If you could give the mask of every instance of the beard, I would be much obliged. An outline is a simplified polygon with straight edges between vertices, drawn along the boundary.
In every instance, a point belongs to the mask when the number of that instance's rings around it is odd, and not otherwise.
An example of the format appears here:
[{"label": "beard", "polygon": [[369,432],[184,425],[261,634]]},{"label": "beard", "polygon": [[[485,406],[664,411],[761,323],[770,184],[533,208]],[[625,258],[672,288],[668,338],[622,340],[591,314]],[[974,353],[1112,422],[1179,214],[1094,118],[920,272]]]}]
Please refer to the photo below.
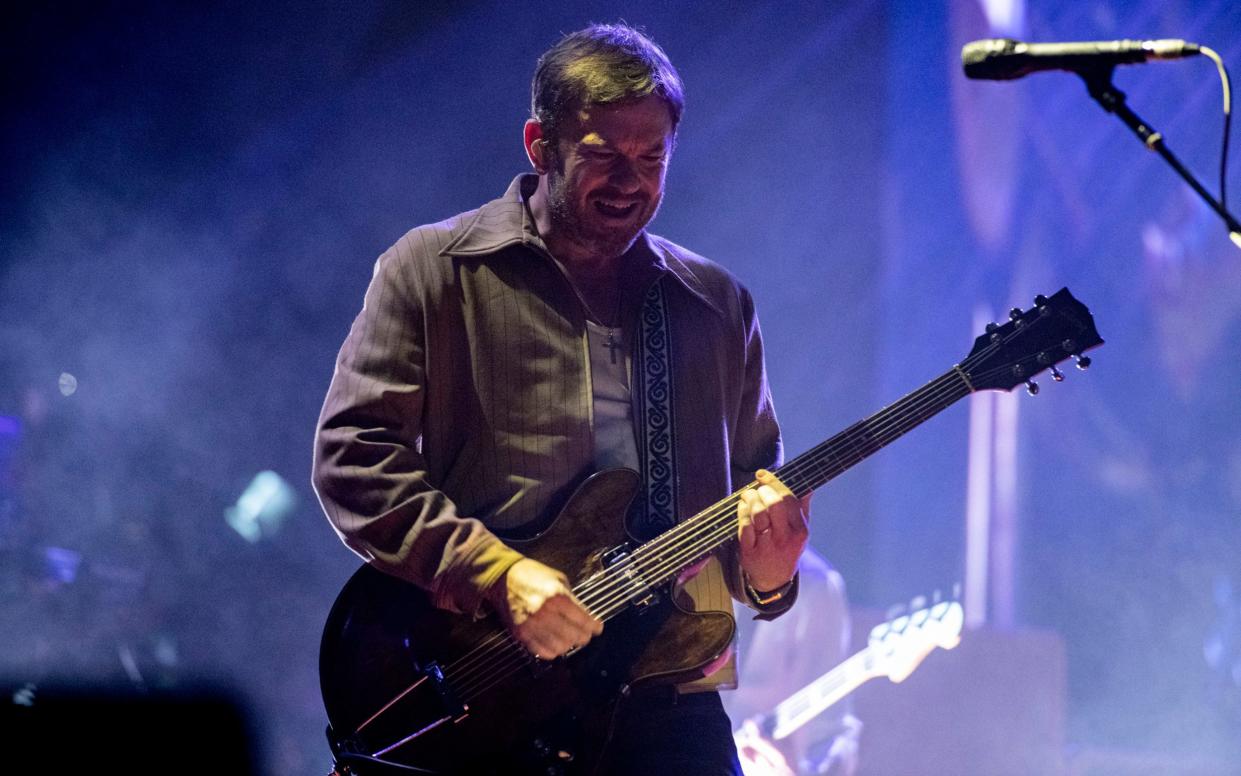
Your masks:
[{"label": "beard", "polygon": [[[558,164],[553,164],[548,174],[548,211],[551,224],[556,234],[594,256],[605,258],[614,258],[627,252],[641,232],[657,213],[659,203],[644,198],[636,204],[637,212],[628,218],[616,219],[606,216],[595,207],[593,195],[583,200],[571,186]],[[606,197],[607,193],[605,189],[597,195]]]}]

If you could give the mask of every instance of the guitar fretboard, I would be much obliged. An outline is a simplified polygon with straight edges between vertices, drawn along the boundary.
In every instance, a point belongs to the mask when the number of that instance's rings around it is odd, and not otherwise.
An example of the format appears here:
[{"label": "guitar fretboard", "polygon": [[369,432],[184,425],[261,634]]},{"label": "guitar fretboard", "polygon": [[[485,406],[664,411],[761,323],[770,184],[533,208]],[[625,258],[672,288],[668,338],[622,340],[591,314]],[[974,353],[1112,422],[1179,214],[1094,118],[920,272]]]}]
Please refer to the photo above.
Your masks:
[{"label": "guitar fretboard", "polygon": [[776,740],[783,739],[825,710],[839,701],[865,682],[883,674],[876,670],[871,650],[867,648],[855,654],[830,671],[795,693],[776,707],[773,713],[774,719],[772,738]]}]

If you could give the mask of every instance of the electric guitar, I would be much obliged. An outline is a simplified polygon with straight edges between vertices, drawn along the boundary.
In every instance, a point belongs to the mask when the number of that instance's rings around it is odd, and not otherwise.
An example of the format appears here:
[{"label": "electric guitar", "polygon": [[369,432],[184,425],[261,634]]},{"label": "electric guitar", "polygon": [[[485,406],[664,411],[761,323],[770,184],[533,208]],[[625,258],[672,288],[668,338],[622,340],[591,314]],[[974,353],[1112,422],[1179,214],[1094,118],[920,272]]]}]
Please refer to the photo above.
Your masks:
[{"label": "electric guitar", "polygon": [[959,644],[964,619],[961,603],[944,601],[910,614],[892,619],[873,628],[868,636],[868,646],[790,696],[769,712],[750,719],[767,739],[778,741],[786,738],[871,679],[885,676],[895,683],[903,682],[936,647],[948,650]]},{"label": "electric guitar", "polygon": [[[736,537],[739,490],[649,541],[638,545],[625,534],[623,516],[638,487],[638,474],[624,468],[593,474],[534,536],[509,542],[522,553],[567,574],[576,598],[607,626],[603,634],[570,657],[541,662],[523,648],[493,615],[478,619],[435,609],[422,589],[365,565],[354,574],[339,594],[326,623],[320,648],[320,681],[337,768],[361,774],[398,772],[383,765],[396,762],[408,773],[593,773],[604,757],[616,714],[628,694],[647,686],[694,680],[729,648],[736,624],[727,612],[689,612],[676,604],[674,583],[678,574]],[[1091,363],[1083,352],[1102,343],[1088,310],[1064,288],[1051,297],[1038,296],[1031,310],[1014,309],[1005,324],[990,324],[964,359],[938,378],[781,466],[774,473],[799,497],[819,487],[975,390],[1010,390],[1024,383],[1034,393],[1033,376],[1050,369],[1057,382],[1063,377],[1055,365],[1074,357],[1082,369]]]}]

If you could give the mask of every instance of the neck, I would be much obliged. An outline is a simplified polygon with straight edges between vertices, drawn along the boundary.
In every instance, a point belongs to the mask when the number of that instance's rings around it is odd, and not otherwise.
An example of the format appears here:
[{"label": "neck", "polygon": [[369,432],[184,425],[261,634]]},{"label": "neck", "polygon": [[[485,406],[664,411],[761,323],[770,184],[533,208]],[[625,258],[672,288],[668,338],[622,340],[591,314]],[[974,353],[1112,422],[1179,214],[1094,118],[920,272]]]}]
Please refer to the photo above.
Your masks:
[{"label": "neck", "polygon": [[621,256],[601,255],[590,246],[581,244],[556,228],[553,222],[548,201],[549,176],[541,173],[537,187],[528,199],[528,205],[536,230],[549,251],[573,276],[575,283],[580,282],[591,285],[606,284],[615,280],[621,261]]}]

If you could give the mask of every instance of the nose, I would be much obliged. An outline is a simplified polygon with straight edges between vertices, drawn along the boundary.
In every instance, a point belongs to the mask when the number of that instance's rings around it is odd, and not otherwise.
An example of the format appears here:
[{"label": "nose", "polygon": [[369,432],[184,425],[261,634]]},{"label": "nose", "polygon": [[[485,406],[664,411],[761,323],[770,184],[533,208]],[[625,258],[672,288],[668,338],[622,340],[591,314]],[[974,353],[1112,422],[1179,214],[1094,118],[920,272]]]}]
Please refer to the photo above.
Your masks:
[{"label": "nose", "polygon": [[640,179],[633,161],[622,156],[617,156],[608,172],[608,183],[622,194],[631,194],[637,192],[640,187]]}]

